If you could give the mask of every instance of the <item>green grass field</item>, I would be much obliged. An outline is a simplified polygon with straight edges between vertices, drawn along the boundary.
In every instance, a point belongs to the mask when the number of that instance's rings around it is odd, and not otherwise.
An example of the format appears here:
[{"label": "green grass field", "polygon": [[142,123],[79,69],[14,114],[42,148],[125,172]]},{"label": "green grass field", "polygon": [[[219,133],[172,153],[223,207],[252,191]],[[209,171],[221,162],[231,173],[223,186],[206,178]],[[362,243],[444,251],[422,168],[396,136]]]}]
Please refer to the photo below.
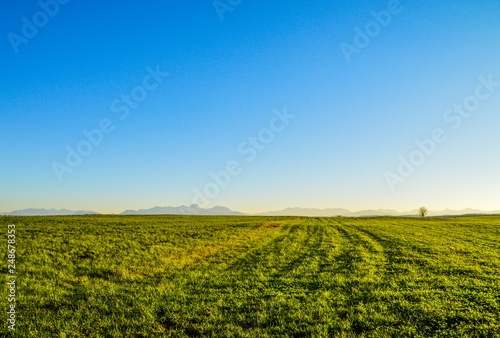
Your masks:
[{"label": "green grass field", "polygon": [[18,277],[16,295],[16,333],[7,328],[7,285],[3,286],[0,304],[4,309],[4,324],[0,329],[0,336],[39,337],[180,337],[201,336],[228,337],[500,337],[500,217],[416,218],[380,217],[376,218],[234,217],[184,216],[73,216],[69,217],[0,217],[4,240],[2,272],[7,281],[7,225],[16,225],[16,265]]}]

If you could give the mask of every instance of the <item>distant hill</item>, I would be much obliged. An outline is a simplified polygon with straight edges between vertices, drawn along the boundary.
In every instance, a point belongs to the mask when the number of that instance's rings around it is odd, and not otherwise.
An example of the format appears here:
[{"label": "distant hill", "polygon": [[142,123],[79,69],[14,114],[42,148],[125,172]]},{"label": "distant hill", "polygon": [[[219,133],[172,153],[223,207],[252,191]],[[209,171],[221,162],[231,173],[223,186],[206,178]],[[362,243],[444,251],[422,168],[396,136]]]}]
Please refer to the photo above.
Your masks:
[{"label": "distant hill", "polygon": [[[395,210],[389,209],[365,210],[353,212],[347,209],[335,208],[324,209],[306,208],[288,208],[283,210],[260,213],[257,215],[282,216],[299,216],[322,217],[334,216],[355,217],[380,216],[418,216],[418,210],[416,209],[404,212],[400,212]],[[500,211],[486,211],[468,208],[470,209],[456,210],[447,209],[438,211],[429,210],[428,216],[447,216],[470,215],[500,214]]]},{"label": "distant hill", "polygon": [[217,206],[209,209],[205,209],[200,207],[196,204],[192,204],[191,206],[182,205],[177,207],[154,207],[150,209],[131,210],[127,210],[121,213],[121,215],[157,215],[162,214],[185,215],[244,215],[243,213],[237,212],[225,207]]},{"label": "distant hill", "polygon": [[296,207],[292,208],[288,208],[278,211],[273,211],[261,213],[257,215],[280,216],[306,216],[323,217],[343,215],[352,213],[348,209],[334,208],[325,209],[307,208],[303,208]]},{"label": "distant hill", "polygon": [[[279,216],[301,216],[320,217],[343,216],[348,217],[371,216],[387,216],[398,215],[402,214],[395,210],[387,210],[383,209],[375,210],[365,210],[361,211],[353,212],[347,209],[337,208],[320,209],[312,208],[300,208],[297,207],[293,208],[288,208],[283,210],[277,211],[272,211],[258,214],[260,215]],[[416,210],[415,213],[416,216]]]},{"label": "distant hill", "polygon": [[271,211],[260,213],[257,215],[276,216],[312,216],[319,217],[336,216],[351,213],[349,210],[345,209],[334,208],[326,209],[304,208],[288,208],[283,210],[275,211]]},{"label": "distant hill", "polygon": [[13,211],[8,213],[0,213],[0,215],[13,216],[46,216],[69,215],[79,215],[96,214],[100,214],[93,211],[86,211],[84,210],[76,211],[65,209],[61,209],[57,210],[53,208],[51,209],[38,209],[28,208],[30,209],[25,209]]}]

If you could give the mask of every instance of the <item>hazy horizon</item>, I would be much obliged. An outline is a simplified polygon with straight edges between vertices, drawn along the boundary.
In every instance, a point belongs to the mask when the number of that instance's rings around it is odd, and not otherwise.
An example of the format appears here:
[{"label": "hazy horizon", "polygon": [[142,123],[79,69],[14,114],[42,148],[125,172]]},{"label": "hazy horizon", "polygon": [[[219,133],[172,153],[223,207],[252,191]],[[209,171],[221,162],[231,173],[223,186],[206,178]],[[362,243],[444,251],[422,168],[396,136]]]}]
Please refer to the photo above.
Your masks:
[{"label": "hazy horizon", "polygon": [[71,1],[51,8],[34,1],[5,3],[0,22],[4,36],[1,46],[0,137],[3,147],[0,168],[0,212],[31,208],[90,210],[116,214],[124,210],[197,204],[207,208],[218,205],[250,214],[293,207],[310,208],[380,209],[411,210],[425,205],[430,210],[474,208],[484,210],[500,210],[500,168],[498,128],[500,121],[500,46],[497,42],[500,29],[500,1],[473,2],[360,1],[355,3],[320,0],[312,4],[301,1],[282,3],[255,1],[234,2],[226,7],[214,7],[212,0],[198,3],[138,2],[115,4]]},{"label": "hazy horizon", "polygon": [[[352,209],[340,207],[316,208],[312,207],[307,208],[296,206],[287,207],[278,209],[261,210],[253,211],[246,211],[230,208],[226,206],[218,205],[216,207],[222,207],[230,209],[233,212],[239,212],[250,215],[257,214],[263,214],[271,212],[278,212],[289,209],[305,209],[303,210],[315,209],[321,211],[332,209],[344,209],[354,213],[371,210],[377,211],[380,210],[391,210],[400,213],[408,213],[412,212],[416,214],[419,207],[411,208],[412,209],[399,210],[391,208],[376,208],[356,209]],[[57,210],[86,211],[96,212],[100,214],[120,214],[126,211],[131,211],[148,210],[156,208],[176,208],[185,206],[190,207],[193,205],[181,205],[162,206],[158,205],[144,208],[134,208],[122,209],[114,211],[104,211],[96,209],[92,209],[78,208],[74,209],[70,208],[26,208],[6,211],[0,209],[0,213],[8,213],[30,209]],[[471,210],[479,210],[483,212],[497,212],[500,210],[493,209],[489,210],[473,208],[463,208],[457,209],[453,208],[431,209],[428,208],[429,213],[433,214],[448,210],[456,211]],[[210,209],[210,207],[202,209]]]}]

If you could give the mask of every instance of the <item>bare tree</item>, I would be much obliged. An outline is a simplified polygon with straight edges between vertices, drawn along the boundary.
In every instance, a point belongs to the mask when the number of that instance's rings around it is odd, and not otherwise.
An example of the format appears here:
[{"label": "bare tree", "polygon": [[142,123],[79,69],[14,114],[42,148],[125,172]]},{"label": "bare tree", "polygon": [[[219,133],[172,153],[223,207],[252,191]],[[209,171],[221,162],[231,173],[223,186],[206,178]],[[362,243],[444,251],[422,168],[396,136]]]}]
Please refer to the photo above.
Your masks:
[{"label": "bare tree", "polygon": [[418,213],[419,211],[419,215],[422,217],[425,217],[427,215],[428,211],[426,207],[420,207]]}]

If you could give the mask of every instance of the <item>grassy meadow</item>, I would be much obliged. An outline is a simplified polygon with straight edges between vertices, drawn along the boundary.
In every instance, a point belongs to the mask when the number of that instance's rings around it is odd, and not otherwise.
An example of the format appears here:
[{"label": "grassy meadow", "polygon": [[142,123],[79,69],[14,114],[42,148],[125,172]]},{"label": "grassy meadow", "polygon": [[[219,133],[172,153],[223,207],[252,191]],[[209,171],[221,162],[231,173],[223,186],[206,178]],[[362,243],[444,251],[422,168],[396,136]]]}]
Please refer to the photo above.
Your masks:
[{"label": "grassy meadow", "polygon": [[7,225],[16,225],[16,265],[18,278],[15,333],[7,328],[7,286],[2,287],[0,306],[4,308],[4,324],[0,329],[0,336],[27,337],[399,337],[500,337],[500,217],[414,218],[387,217],[367,218],[338,218],[214,216],[98,216],[30,217],[0,217],[3,237],[2,274],[7,277]]}]

